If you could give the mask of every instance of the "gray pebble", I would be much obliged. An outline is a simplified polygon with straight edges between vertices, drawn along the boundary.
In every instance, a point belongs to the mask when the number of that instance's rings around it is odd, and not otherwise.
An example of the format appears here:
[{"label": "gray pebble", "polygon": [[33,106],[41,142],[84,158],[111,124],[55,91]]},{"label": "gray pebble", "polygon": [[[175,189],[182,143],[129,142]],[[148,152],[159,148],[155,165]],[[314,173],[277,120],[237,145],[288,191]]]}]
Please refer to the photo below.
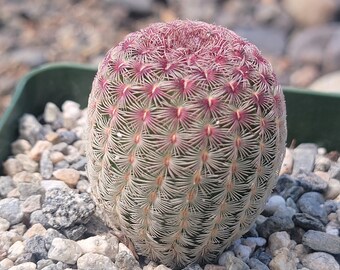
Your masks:
[{"label": "gray pebble", "polygon": [[262,248],[257,249],[254,253],[252,257],[253,258],[255,258],[262,262],[263,264],[268,265],[269,263],[272,259],[272,258],[271,254],[268,253],[264,247],[260,247]]},{"label": "gray pebble", "polygon": [[87,163],[87,159],[84,157],[80,157],[80,158],[77,162],[72,164],[71,167],[72,168],[76,170],[80,170],[81,171],[85,170],[85,166]]},{"label": "gray pebble", "polygon": [[235,256],[245,262],[247,262],[248,261],[250,256],[252,252],[252,248],[246,245],[239,244],[233,249]]},{"label": "gray pebble", "polygon": [[306,230],[310,230],[325,231],[325,227],[322,222],[318,219],[308,214],[304,213],[297,213],[293,216],[293,220],[296,226],[298,226]]},{"label": "gray pebble", "polygon": [[32,212],[30,216],[30,223],[31,225],[40,223],[41,224],[45,227],[48,227],[48,220],[46,216],[43,212],[42,210],[37,210],[33,212]]},{"label": "gray pebble", "polygon": [[281,193],[283,198],[287,199],[290,198],[295,202],[296,202],[305,191],[303,187],[295,185],[285,190]]},{"label": "gray pebble", "polygon": [[294,223],[290,217],[288,216],[271,216],[262,223],[257,226],[257,230],[260,236],[266,238],[267,238],[273,233],[279,231],[284,231],[289,230],[294,228]]},{"label": "gray pebble", "polygon": [[36,264],[37,264],[37,270],[40,270],[49,265],[53,264],[53,261],[50,259],[43,259],[39,260]]},{"label": "gray pebble", "polygon": [[7,197],[7,195],[10,191],[14,189],[15,187],[14,183],[11,177],[9,176],[0,176],[0,197],[5,198],[3,197]]},{"label": "gray pebble", "polygon": [[330,178],[332,178],[336,179],[340,181],[340,164],[336,163],[334,163],[330,168],[330,170],[328,171]]},{"label": "gray pebble", "polygon": [[64,142],[60,142],[60,143],[53,145],[50,150],[52,151],[50,152],[60,152],[64,154],[66,154],[66,150],[68,145],[66,145],[68,144]]},{"label": "gray pebble", "polygon": [[76,134],[74,132],[66,130],[62,130],[64,131],[59,131],[58,133],[59,137],[59,141],[62,142],[64,142],[69,145],[73,144],[77,139],[78,139]]},{"label": "gray pebble", "polygon": [[50,151],[48,150],[44,150],[41,156],[40,161],[40,172],[41,176],[45,179],[50,179],[52,175],[53,171],[53,164],[51,160],[50,159],[49,154],[50,156]]},{"label": "gray pebble", "polygon": [[203,270],[199,264],[196,263],[194,264],[189,265],[182,269],[183,270]]},{"label": "gray pebble", "polygon": [[22,209],[21,202],[16,198],[7,198],[0,200],[0,217],[5,219],[10,222],[11,226],[12,225],[16,224],[22,221],[23,219],[24,214]]},{"label": "gray pebble", "polygon": [[314,250],[327,252],[333,254],[340,254],[340,237],[338,236],[331,235],[324,232],[309,230],[304,234],[303,239],[303,244],[309,247]]},{"label": "gray pebble", "polygon": [[327,182],[321,178],[321,177],[314,173],[310,172],[308,172],[300,171],[300,173],[296,175],[296,179],[299,184],[307,191],[314,191],[321,192],[325,192],[327,188]]},{"label": "gray pebble", "polygon": [[277,209],[281,206],[285,206],[285,202],[284,198],[278,195],[272,195],[269,199],[265,206],[264,211],[265,214],[263,215],[269,215],[269,216],[274,214]]},{"label": "gray pebble", "polygon": [[69,168],[70,165],[69,164],[66,160],[64,160],[57,162],[54,166],[54,171],[60,169]]},{"label": "gray pebble", "polygon": [[320,206],[324,203],[324,199],[323,197],[320,193],[316,192],[308,192],[303,194],[297,202],[297,205],[302,212],[310,215],[316,218],[321,220],[325,225],[328,222],[327,213],[323,207]]},{"label": "gray pebble", "polygon": [[20,194],[20,200],[25,200],[29,197],[33,195],[44,195],[45,193],[45,191],[40,184],[36,183],[27,183],[23,182],[18,184],[18,187],[17,187]]},{"label": "gray pebble", "polygon": [[323,206],[327,213],[327,215],[328,215],[333,212],[336,212],[338,207],[337,201],[336,203],[334,200],[329,200],[325,201],[325,202]]},{"label": "gray pebble", "polygon": [[[27,253],[27,252],[22,254],[15,260],[14,264],[17,265],[18,265],[30,262],[35,262],[35,258],[32,253]],[[22,270],[26,270],[25,268]]]},{"label": "gray pebble", "polygon": [[126,269],[137,270],[141,270],[141,269],[138,262],[132,255],[127,252],[123,251],[122,251],[118,253],[115,258],[115,264],[118,269]]},{"label": "gray pebble", "polygon": [[63,233],[67,238],[75,241],[81,238],[87,230],[87,229],[83,224],[79,225],[68,228],[62,230]]},{"label": "gray pebble", "polygon": [[87,222],[92,214],[93,214],[95,209],[95,205],[91,198],[89,194],[85,193],[78,194],[71,190],[61,189],[53,189],[46,192],[46,196],[42,209],[44,213],[47,217],[49,225],[53,227],[58,229],[63,228],[68,228],[77,224],[83,224]]},{"label": "gray pebble", "polygon": [[291,187],[296,185],[296,183],[295,179],[291,176],[287,174],[282,174],[284,175],[279,176],[275,189],[277,192],[281,193],[290,188]]},{"label": "gray pebble", "polygon": [[31,145],[34,145],[36,141],[40,138],[40,133],[42,129],[42,126],[38,121],[35,116],[34,116],[30,114],[25,114],[20,118],[19,123],[19,133],[21,138],[26,140],[30,142]]},{"label": "gray pebble", "polygon": [[251,269],[262,270],[269,270],[269,268],[263,263],[259,260],[254,258],[252,258],[248,261],[248,265],[249,265]]},{"label": "gray pebble", "polygon": [[225,266],[227,270],[232,270],[236,269],[241,270],[248,270],[250,269],[248,265],[239,258],[234,256],[233,253],[229,252],[231,253],[227,253],[226,258]]},{"label": "gray pebble", "polygon": [[25,252],[28,253],[32,253],[36,261],[43,259],[47,259],[47,251],[45,245],[45,239],[43,236],[39,235],[36,235],[24,241],[25,245]]},{"label": "gray pebble", "polygon": [[314,166],[317,153],[317,145],[309,143],[304,143],[299,145],[294,149],[293,153],[294,165],[292,175],[296,175],[302,170],[307,173],[312,171],[314,170]]},{"label": "gray pebble", "polygon": [[57,238],[61,238],[65,239],[66,237],[58,231],[52,228],[48,228],[46,231],[45,240],[45,245],[47,250],[49,250],[51,246],[53,239]]}]

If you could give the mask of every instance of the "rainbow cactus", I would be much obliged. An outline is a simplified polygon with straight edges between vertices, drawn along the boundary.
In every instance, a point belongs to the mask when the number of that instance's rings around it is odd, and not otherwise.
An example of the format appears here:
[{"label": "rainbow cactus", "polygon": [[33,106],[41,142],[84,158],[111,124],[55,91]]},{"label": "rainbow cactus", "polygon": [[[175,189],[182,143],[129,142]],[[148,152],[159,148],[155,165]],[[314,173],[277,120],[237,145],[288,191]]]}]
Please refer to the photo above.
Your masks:
[{"label": "rainbow cactus", "polygon": [[201,22],[179,21],[153,24],[143,30],[129,34],[123,41],[109,51],[100,65],[94,81],[88,104],[88,130],[87,137],[88,173],[94,197],[108,224],[119,228],[133,243],[137,253],[174,268],[181,267],[193,262],[211,262],[235,240],[248,230],[263,207],[275,184],[285,151],[286,129],[284,96],[271,66],[262,56],[256,47],[226,28]]}]

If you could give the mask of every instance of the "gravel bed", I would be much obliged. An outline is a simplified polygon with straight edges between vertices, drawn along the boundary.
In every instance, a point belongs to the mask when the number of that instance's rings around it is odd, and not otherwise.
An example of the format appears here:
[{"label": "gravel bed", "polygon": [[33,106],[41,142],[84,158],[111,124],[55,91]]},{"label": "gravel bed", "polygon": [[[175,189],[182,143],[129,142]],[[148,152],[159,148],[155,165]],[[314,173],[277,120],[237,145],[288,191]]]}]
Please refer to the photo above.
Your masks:
[{"label": "gravel bed", "polygon": [[[20,137],[12,143],[12,155],[3,163],[5,175],[0,177],[0,269],[21,270],[39,269],[44,270],[78,269],[87,270],[114,269],[139,270],[167,270],[166,266],[157,264],[143,257],[136,259],[119,232],[107,228],[100,218],[90,194],[90,186],[85,172],[86,160],[84,153],[83,128],[85,124],[86,109],[81,111],[79,104],[72,101],[65,101],[60,110],[54,103],[48,103],[42,116],[37,118],[32,115],[26,114],[20,119],[19,128]],[[203,265],[194,264],[185,268],[187,270],[245,270],[249,269],[266,270],[288,270],[292,269],[315,270],[340,270],[340,164],[338,152],[329,152],[310,143],[298,145],[295,149],[288,149],[277,185],[264,210],[251,229],[228,249],[222,252],[215,264]]]}]

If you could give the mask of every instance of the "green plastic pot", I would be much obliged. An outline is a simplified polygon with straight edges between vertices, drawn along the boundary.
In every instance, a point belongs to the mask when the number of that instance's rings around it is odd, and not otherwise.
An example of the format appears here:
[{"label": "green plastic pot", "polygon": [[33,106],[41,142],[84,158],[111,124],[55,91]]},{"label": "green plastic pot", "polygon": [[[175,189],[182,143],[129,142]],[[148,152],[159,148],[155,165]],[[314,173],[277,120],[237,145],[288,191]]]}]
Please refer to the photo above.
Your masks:
[{"label": "green plastic pot", "polygon": [[[2,164],[10,154],[11,143],[17,138],[18,132],[18,122],[21,116],[25,113],[30,113],[36,115],[42,114],[46,103],[53,102],[59,106],[66,100],[73,100],[79,103],[84,108],[87,104],[88,95],[90,91],[92,82],[96,72],[96,68],[92,66],[67,63],[45,65],[31,72],[21,79],[16,87],[12,101],[9,107],[0,120],[0,175],[2,175]],[[294,139],[297,145],[302,142],[312,142],[331,150],[340,150],[340,94],[330,94],[313,92],[306,90],[284,87],[287,109],[288,138],[287,142],[288,146]]]}]

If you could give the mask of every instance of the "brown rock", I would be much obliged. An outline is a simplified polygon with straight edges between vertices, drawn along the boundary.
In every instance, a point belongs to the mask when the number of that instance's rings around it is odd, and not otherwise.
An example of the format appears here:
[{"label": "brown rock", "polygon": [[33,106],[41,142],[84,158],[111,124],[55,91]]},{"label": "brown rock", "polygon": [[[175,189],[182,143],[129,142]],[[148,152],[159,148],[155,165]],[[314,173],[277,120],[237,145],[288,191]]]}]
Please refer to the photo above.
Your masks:
[{"label": "brown rock", "polygon": [[76,170],[71,168],[61,168],[63,169],[59,169],[53,172],[53,175],[56,179],[61,180],[71,187],[75,187],[76,186],[78,182],[80,177],[80,173]]}]

